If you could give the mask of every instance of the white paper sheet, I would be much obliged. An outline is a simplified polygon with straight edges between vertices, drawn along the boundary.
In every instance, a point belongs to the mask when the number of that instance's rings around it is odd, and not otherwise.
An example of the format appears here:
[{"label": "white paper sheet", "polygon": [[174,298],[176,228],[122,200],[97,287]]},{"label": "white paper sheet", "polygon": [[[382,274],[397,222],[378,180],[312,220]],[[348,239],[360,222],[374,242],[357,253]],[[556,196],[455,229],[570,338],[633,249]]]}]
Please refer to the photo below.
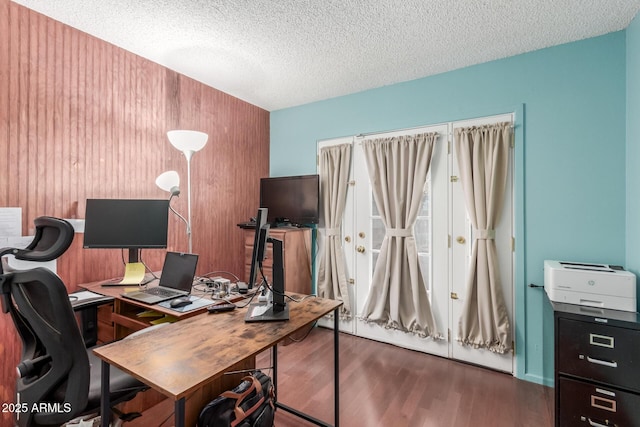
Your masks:
[{"label": "white paper sheet", "polygon": [[0,209],[0,237],[5,237],[22,236],[22,209],[19,207],[4,207]]}]

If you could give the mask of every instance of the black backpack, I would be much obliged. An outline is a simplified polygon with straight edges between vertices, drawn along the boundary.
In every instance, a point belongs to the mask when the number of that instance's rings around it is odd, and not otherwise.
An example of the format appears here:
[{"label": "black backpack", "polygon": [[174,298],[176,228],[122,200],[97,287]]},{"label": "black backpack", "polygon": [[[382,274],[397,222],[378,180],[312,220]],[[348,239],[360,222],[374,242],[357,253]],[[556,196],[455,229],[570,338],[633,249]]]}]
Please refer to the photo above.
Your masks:
[{"label": "black backpack", "polygon": [[258,370],[251,375],[244,377],[239,385],[232,390],[224,392],[205,406],[199,415],[198,422],[198,427],[273,427],[274,419],[274,388],[270,377]]}]

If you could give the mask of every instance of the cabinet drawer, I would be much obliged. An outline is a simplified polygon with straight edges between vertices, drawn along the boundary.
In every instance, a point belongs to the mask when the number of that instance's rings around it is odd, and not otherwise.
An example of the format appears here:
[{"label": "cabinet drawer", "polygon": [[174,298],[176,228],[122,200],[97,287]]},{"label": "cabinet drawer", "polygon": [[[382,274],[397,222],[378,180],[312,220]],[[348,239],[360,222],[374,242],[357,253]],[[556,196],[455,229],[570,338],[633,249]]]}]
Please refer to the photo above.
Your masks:
[{"label": "cabinet drawer", "polygon": [[557,369],[560,374],[568,374],[605,383],[611,384],[635,391],[640,391],[640,336],[640,331],[561,318],[558,321],[558,364]]},{"label": "cabinet drawer", "polygon": [[623,427],[640,426],[640,417],[638,408],[640,407],[640,395],[633,393],[620,391],[612,388],[598,386],[588,383],[567,378],[560,377],[556,392],[559,393],[558,421],[560,426],[566,427],[581,426],[607,427],[616,426]]}]

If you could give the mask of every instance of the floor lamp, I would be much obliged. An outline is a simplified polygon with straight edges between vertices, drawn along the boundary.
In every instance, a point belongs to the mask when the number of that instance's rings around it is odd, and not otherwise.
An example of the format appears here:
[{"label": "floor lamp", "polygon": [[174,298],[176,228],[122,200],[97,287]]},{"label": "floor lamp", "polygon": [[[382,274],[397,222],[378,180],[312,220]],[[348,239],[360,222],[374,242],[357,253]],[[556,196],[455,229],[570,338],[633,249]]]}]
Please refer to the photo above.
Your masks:
[{"label": "floor lamp", "polygon": [[[199,131],[181,130],[173,130],[166,133],[172,145],[183,153],[187,161],[187,193],[188,213],[186,222],[187,226],[188,248],[189,253],[193,253],[192,240],[192,221],[191,198],[191,169],[190,165],[193,154],[201,149],[206,145],[208,138],[207,134]],[[177,172],[173,171],[162,173],[156,180],[156,184],[160,187],[172,193],[172,196],[179,194],[179,178]],[[176,188],[178,193],[174,194]],[[161,183],[157,182],[161,179]],[[180,215],[172,209],[178,215]]]},{"label": "floor lamp", "polygon": [[155,182],[158,187],[170,193],[171,195],[169,199],[169,209],[181,220],[185,223],[187,236],[191,234],[189,222],[178,212],[171,205],[171,201],[174,197],[179,196],[180,192],[179,183],[180,185],[180,179],[178,173],[175,171],[166,171],[157,177]]}]

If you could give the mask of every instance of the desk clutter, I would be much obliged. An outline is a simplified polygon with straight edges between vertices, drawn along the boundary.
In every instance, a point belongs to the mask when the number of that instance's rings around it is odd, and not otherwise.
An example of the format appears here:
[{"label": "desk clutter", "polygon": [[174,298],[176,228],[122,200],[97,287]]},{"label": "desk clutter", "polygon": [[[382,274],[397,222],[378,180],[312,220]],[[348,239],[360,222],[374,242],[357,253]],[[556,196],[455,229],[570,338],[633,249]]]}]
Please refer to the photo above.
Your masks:
[{"label": "desk clutter", "polygon": [[152,310],[144,310],[144,311],[137,313],[136,317],[147,320],[150,325],[155,325],[163,323],[171,323],[176,321],[177,319],[176,317]]},{"label": "desk clutter", "polygon": [[190,304],[179,307],[171,306],[172,302],[171,300],[158,303],[159,306],[173,310],[178,312],[183,313],[195,310],[211,305],[214,302],[210,299],[193,295],[190,295],[186,297],[190,302]]}]

